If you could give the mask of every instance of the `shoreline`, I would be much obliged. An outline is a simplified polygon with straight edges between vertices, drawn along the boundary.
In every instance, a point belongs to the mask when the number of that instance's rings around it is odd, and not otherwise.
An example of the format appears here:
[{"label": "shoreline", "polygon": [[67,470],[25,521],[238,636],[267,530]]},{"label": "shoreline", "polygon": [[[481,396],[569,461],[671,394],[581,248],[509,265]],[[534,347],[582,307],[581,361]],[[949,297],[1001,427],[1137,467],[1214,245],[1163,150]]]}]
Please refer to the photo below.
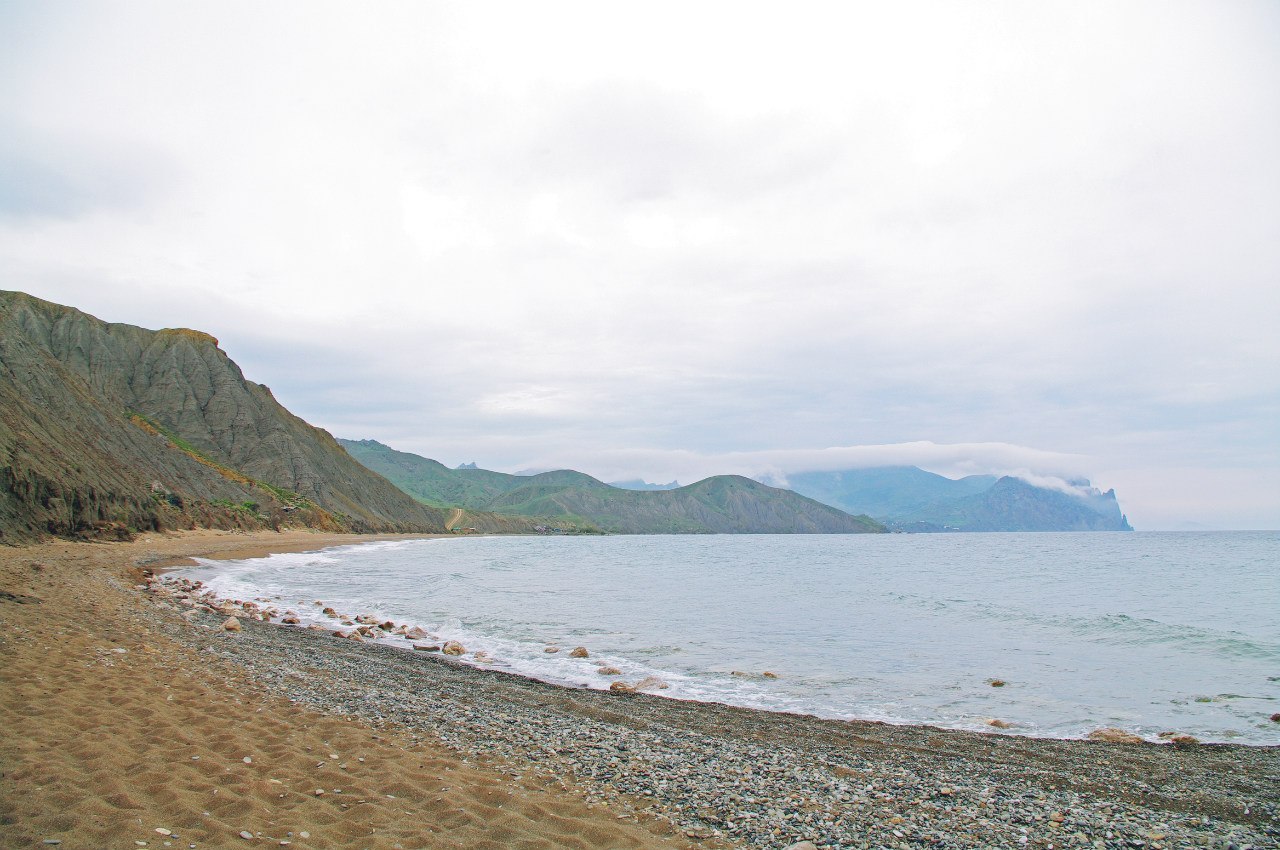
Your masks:
[{"label": "shoreline", "polygon": [[[1272,709],[1266,707],[1261,715],[1249,714],[1250,728],[1223,728],[1195,722],[1203,718],[1165,719],[1163,723],[1138,713],[1142,707],[1096,702],[1085,705],[1078,717],[1107,718],[1089,723],[1080,720],[1055,726],[1033,711],[1020,711],[1024,703],[1004,705],[1003,710],[981,706],[959,715],[923,711],[901,710],[854,710],[840,703],[822,704],[791,692],[779,691],[783,696],[751,689],[749,681],[778,678],[774,672],[762,671],[765,665],[785,671],[784,662],[776,658],[757,667],[740,666],[757,672],[734,672],[729,680],[728,667],[714,668],[724,675],[708,687],[689,687],[688,670],[652,662],[633,664],[635,659],[613,648],[590,646],[592,661],[568,661],[572,668],[564,666],[566,652],[543,656],[542,643],[550,654],[558,651],[550,644],[563,643],[568,650],[566,627],[581,625],[572,612],[539,643],[511,642],[472,628],[458,628],[456,620],[415,616],[412,606],[381,607],[367,586],[355,597],[331,587],[332,598],[311,600],[315,591],[299,587],[282,591],[292,602],[240,582],[220,589],[237,597],[219,597],[222,614],[245,616],[239,609],[242,599],[275,612],[273,620],[280,623],[284,609],[299,618],[290,624],[346,633],[358,627],[364,640],[376,639],[410,652],[416,643],[439,645],[451,638],[466,646],[459,659],[483,669],[501,670],[570,689],[585,687],[602,690],[631,687],[668,698],[704,702],[720,702],[748,709],[779,713],[811,714],[822,719],[875,721],[896,725],[995,734],[1033,739],[1080,741],[1139,737],[1154,744],[1216,743],[1260,747],[1280,745],[1280,725],[1265,722]],[[375,611],[380,619],[395,618],[392,635],[357,621],[359,612]],[[1036,699],[1070,698],[1070,691],[1033,694],[1024,705],[1031,706]],[[217,573],[201,571],[194,576],[220,587]],[[454,605],[452,617],[465,618],[478,612]],[[333,574],[323,567],[326,587],[342,573],[341,562]],[[421,633],[412,641],[402,632],[415,625]],[[456,539],[454,535],[419,535],[414,537]],[[592,665],[612,671],[601,679]],[[677,642],[690,639],[687,635],[672,635],[669,639]],[[383,536],[377,539],[414,539],[408,536]],[[790,646],[783,654],[795,654],[800,650]],[[228,557],[245,557],[241,552],[231,552]],[[720,657],[732,657],[722,649]],[[320,615],[322,605],[329,616]]]},{"label": "shoreline", "polygon": [[[247,620],[237,635],[224,632],[217,614],[182,615],[182,606],[123,585],[142,572],[182,566],[165,558],[243,558],[371,541],[374,537],[293,533],[238,534],[192,532],[120,544],[58,543],[0,552],[4,591],[49,600],[54,573],[64,580],[63,614],[106,613],[100,624],[82,624],[91,642],[128,627],[147,648],[105,660],[154,662],[141,676],[198,676],[212,666],[241,681],[231,700],[243,704],[247,694],[285,715],[284,734],[301,735],[306,726],[327,723],[402,742],[412,751],[430,747],[455,770],[481,762],[512,799],[551,797],[585,819],[574,828],[616,830],[617,846],[719,846],[781,847],[808,838],[823,846],[1133,846],[1275,846],[1280,840],[1280,748],[1267,746],[1119,744],[1014,736],[862,721],[839,721],[643,695],[567,688],[430,655],[336,639],[324,633]],[[38,775],[19,736],[37,733],[44,703],[26,681],[52,661],[32,656],[40,647],[13,636],[44,622],[44,632],[69,629],[41,605],[3,601],[0,651],[26,660],[4,669],[4,771],[0,837],[60,838],[21,831],[26,821],[59,818],[24,786]],[[215,712],[230,710],[226,698],[206,692],[194,701]],[[77,578],[102,594],[76,601]],[[75,764],[83,772],[83,754],[55,739]],[[297,846],[344,846],[297,838]],[[192,736],[189,725],[177,724],[173,734]],[[377,535],[377,539],[406,539],[423,535]],[[46,570],[32,571],[32,561],[46,561]],[[476,836],[494,827],[482,822]]]}]

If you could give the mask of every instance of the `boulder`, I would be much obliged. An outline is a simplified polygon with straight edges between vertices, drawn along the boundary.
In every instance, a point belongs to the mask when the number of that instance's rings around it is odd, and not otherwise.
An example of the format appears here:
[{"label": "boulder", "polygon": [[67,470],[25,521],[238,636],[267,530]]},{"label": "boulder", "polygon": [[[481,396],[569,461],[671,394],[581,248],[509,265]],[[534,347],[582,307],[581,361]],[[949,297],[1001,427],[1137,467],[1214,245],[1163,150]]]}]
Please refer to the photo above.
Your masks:
[{"label": "boulder", "polygon": [[281,619],[281,623],[291,625],[299,625],[301,622],[299,617],[295,615],[287,615]]},{"label": "boulder", "polygon": [[766,670],[761,673],[762,677],[768,679],[777,679],[779,675],[774,672]]},{"label": "boulder", "polygon": [[396,628],[396,624],[392,621],[388,620],[383,622],[377,626],[384,631],[388,632],[392,632]]},{"label": "boulder", "polygon": [[1014,723],[996,718],[993,718],[986,721],[989,726],[1000,729],[1007,729],[1012,727]]},{"label": "boulder", "polygon": [[588,658],[589,654],[585,647],[579,646],[570,651],[570,657],[579,658]]},{"label": "boulder", "polygon": [[1177,746],[1191,746],[1199,744],[1199,740],[1193,736],[1186,734],[1179,734],[1170,738],[1171,743]]},{"label": "boulder", "polygon": [[1145,743],[1142,738],[1122,729],[1110,727],[1095,730],[1086,735],[1089,740],[1111,743],[1136,744]]},{"label": "boulder", "polygon": [[419,640],[427,638],[430,636],[427,631],[418,626],[411,627],[404,634],[405,637],[411,640]]},{"label": "boulder", "polygon": [[632,686],[622,681],[616,681],[611,684],[609,689],[611,692],[622,693],[634,693],[636,689]]},{"label": "boulder", "polygon": [[232,616],[227,619],[222,625],[222,627],[225,631],[232,632],[237,632],[241,631],[241,623],[236,617]]},{"label": "boulder", "polygon": [[602,666],[597,671],[600,675],[607,676],[614,676],[621,675],[621,671],[617,668],[609,666]]},{"label": "boulder", "polygon": [[544,648],[544,652],[550,654],[558,653],[561,649],[557,646],[552,645]]},{"label": "boulder", "polygon": [[466,651],[464,646],[457,641],[451,640],[445,642],[442,649],[443,654],[453,656],[458,656],[463,655]]},{"label": "boulder", "polygon": [[661,690],[669,688],[669,684],[662,680],[654,676],[650,676],[643,679],[634,686],[634,689],[638,691],[649,690]]},{"label": "boulder", "polygon": [[414,644],[414,649],[418,651],[437,652],[441,651],[441,646],[437,644],[430,645]]},{"label": "boulder", "polygon": [[339,618],[339,616],[335,609],[331,607],[324,607],[321,613],[327,616],[333,618]]}]

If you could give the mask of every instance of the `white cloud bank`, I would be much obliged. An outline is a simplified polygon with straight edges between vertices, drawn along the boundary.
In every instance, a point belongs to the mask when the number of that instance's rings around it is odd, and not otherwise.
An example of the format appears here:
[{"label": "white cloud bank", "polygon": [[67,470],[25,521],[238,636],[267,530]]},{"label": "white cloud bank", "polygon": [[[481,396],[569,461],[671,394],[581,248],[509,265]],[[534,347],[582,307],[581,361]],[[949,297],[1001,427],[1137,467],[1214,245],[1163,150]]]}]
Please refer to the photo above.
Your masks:
[{"label": "white cloud bank", "polygon": [[[1273,3],[752,3],[362,4],[302,2],[0,4],[0,281],[113,321],[205,329],[295,412],[345,437],[371,437],[430,456],[506,469],[551,465],[629,469],[652,477],[777,469],[777,446],[869,446],[816,452],[812,462],[848,457],[898,458],[954,473],[1020,470],[1045,475],[1133,469],[1137,478],[1111,480],[1130,516],[1187,514],[1224,526],[1236,522],[1215,493],[1143,486],[1163,469],[1260,470],[1280,481],[1280,50],[1280,7]],[[1254,482],[1246,521],[1280,527],[1274,492]],[[968,461],[946,446],[1046,446],[1049,457],[990,447]],[[1057,456],[1090,458],[1060,472]]]}]

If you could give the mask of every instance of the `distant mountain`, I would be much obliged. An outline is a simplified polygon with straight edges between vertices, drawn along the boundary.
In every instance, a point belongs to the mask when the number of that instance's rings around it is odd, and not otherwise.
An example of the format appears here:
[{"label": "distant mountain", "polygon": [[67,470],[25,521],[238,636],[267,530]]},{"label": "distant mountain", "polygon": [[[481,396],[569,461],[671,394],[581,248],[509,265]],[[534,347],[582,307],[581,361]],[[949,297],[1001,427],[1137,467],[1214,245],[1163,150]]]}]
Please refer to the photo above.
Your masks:
[{"label": "distant mountain", "polygon": [[608,482],[610,486],[622,489],[642,491],[667,490],[677,489],[680,486],[678,481],[673,481],[666,484],[658,484],[646,482],[641,479],[630,479],[632,480]]},{"label": "distant mountain", "polygon": [[772,487],[738,476],[717,476],[691,485],[669,490],[640,491],[617,488],[579,472],[564,469],[525,477],[478,469],[449,469],[433,460],[395,450],[373,440],[341,441],[352,456],[426,504],[540,518],[579,529],[592,529],[612,533],[859,533],[884,531],[884,527],[866,517],[856,517],[793,492]]},{"label": "distant mountain", "polygon": [[971,476],[955,480],[913,467],[890,467],[866,469],[788,474],[788,483],[796,492],[850,512],[865,513],[898,530],[915,531],[1075,531],[1132,530],[1119,507],[1114,490],[1103,493],[1089,487],[1087,481],[1073,482],[1080,495],[1039,487],[1013,477]]},{"label": "distant mountain", "polygon": [[327,432],[311,426],[282,407],[267,387],[248,381],[210,335],[189,329],[150,330],[123,324],[109,324],[79,311],[16,292],[0,292],[0,543],[53,535],[127,534],[131,531],[200,526],[257,528],[299,525],[349,531],[443,531],[445,514],[419,503],[351,458]]}]

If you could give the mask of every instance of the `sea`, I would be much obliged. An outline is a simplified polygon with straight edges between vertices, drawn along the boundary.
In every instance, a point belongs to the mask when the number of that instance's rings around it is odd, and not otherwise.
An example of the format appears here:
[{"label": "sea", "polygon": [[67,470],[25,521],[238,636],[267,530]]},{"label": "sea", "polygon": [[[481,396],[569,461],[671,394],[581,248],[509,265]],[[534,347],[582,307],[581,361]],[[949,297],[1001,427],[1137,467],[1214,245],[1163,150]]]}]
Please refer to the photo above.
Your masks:
[{"label": "sea", "polygon": [[[320,603],[350,615],[365,613],[430,630],[435,641],[458,640],[468,652],[461,660],[571,687],[608,688],[612,681],[663,680],[660,696],[843,719],[861,719],[1044,737],[1077,738],[1101,727],[1119,727],[1158,741],[1161,732],[1190,734],[1205,742],[1280,745],[1280,651],[1280,532],[1136,532],[1132,533],[1003,533],[851,535],[484,536],[376,542],[240,561],[210,561],[176,574],[203,581],[223,598],[267,600],[331,627]],[[620,675],[599,675],[597,665],[614,666]],[[569,656],[577,645],[588,649],[588,659]],[[493,660],[474,661],[478,649]]]}]

